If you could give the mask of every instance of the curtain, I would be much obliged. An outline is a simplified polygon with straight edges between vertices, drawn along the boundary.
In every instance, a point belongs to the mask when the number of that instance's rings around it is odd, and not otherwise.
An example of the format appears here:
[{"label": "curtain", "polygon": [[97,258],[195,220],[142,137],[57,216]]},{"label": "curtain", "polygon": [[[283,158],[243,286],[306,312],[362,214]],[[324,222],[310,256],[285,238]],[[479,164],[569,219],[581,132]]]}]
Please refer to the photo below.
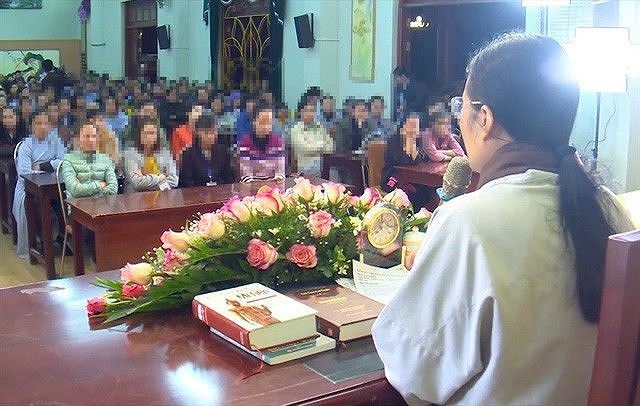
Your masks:
[{"label": "curtain", "polygon": [[205,8],[208,4],[208,11],[210,39],[211,78],[211,80],[214,86],[217,88],[219,87],[218,78],[218,59],[220,35],[220,17],[219,19],[221,5],[219,0],[204,0]]},{"label": "curtain", "polygon": [[270,88],[275,100],[282,101],[282,66],[283,44],[283,34],[286,0],[269,0],[270,30],[270,36],[271,40],[270,47],[270,79],[269,77]]}]

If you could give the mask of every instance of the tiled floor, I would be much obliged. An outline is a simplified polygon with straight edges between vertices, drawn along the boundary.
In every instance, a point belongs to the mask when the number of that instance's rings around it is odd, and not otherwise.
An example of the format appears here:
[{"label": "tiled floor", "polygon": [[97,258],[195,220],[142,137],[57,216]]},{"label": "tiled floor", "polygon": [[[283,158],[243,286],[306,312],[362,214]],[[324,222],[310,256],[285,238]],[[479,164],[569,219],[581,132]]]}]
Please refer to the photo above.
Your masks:
[{"label": "tiled floor", "polygon": [[[31,265],[28,260],[24,261],[17,257],[15,247],[12,243],[10,234],[0,234],[0,288],[31,283],[46,280],[46,273],[43,265]],[[70,277],[74,275],[73,266],[73,256],[67,256],[65,259],[64,269],[62,273],[62,277]],[[88,272],[92,272],[94,266],[90,257],[86,256],[84,261]],[[55,257],[56,270],[59,274],[60,259],[59,255]]]}]

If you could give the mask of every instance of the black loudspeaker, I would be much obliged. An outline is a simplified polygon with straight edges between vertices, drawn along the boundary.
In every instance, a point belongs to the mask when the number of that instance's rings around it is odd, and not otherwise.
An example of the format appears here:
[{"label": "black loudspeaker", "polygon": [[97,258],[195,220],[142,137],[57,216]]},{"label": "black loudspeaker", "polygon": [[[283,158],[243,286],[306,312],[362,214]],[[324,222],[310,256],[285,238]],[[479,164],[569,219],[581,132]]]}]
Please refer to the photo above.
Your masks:
[{"label": "black loudspeaker", "polygon": [[297,39],[299,48],[312,48],[315,41],[313,35],[313,14],[305,14],[298,16],[294,17]]},{"label": "black loudspeaker", "polygon": [[162,26],[158,26],[156,32],[158,41],[159,49],[169,49],[170,47],[169,25],[163,25]]}]

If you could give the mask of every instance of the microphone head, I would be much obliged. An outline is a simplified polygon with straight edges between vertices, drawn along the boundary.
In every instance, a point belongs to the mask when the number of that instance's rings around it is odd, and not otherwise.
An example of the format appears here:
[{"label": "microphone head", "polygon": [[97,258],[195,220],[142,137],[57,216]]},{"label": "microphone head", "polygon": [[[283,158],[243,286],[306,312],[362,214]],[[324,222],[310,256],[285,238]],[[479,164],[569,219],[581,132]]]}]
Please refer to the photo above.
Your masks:
[{"label": "microphone head", "polygon": [[447,168],[443,177],[443,183],[442,190],[444,197],[448,200],[465,193],[471,182],[472,172],[467,158],[463,156],[457,156],[452,158]]}]

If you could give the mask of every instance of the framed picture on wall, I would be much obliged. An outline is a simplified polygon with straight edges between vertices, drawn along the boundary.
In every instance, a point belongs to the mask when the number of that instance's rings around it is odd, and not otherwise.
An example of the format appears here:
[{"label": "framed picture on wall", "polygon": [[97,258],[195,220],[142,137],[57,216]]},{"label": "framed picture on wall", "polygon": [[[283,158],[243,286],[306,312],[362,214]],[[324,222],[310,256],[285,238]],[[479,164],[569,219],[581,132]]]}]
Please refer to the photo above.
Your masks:
[{"label": "framed picture on wall", "polygon": [[0,9],[42,9],[42,0],[0,0]]},{"label": "framed picture on wall", "polygon": [[351,17],[351,53],[350,76],[353,81],[370,82],[374,81],[375,41],[375,0],[352,0]]}]

